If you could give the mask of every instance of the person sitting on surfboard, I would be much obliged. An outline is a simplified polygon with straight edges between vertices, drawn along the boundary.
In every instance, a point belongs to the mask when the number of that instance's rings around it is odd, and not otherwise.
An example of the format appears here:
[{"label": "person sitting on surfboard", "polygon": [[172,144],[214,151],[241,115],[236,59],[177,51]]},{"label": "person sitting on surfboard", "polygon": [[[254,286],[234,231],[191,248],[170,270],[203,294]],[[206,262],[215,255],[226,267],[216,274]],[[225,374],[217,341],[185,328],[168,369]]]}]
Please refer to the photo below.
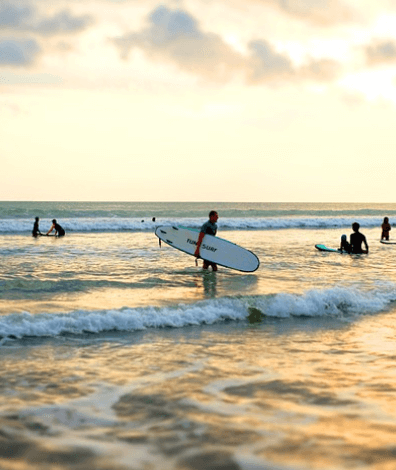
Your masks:
[{"label": "person sitting on surfboard", "polygon": [[347,236],[345,234],[341,236],[341,242],[340,246],[339,251],[343,252],[344,251],[348,253],[352,252],[351,251],[351,246],[347,240]]},{"label": "person sitting on surfboard", "polygon": [[[217,225],[216,223],[219,217],[217,211],[211,211],[209,214],[209,220],[201,226],[200,232],[197,243],[197,247],[194,254],[198,259],[200,256],[200,247],[205,234],[207,234],[215,236],[217,232]],[[213,271],[217,271],[217,264],[203,259],[203,269],[208,269],[210,265]]]},{"label": "person sitting on surfboard", "polygon": [[389,233],[391,229],[391,225],[389,223],[389,218],[387,217],[385,217],[382,225],[381,226],[382,229],[381,240],[389,240]]},{"label": "person sitting on surfboard", "polygon": [[39,217],[35,217],[34,227],[33,228],[32,232],[32,236],[36,238],[38,235],[42,235],[39,229]]},{"label": "person sitting on surfboard", "polygon": [[[350,236],[350,238],[351,252],[355,254],[368,253],[369,248],[367,242],[366,237],[360,232],[359,231],[360,225],[356,222],[352,224],[352,228],[354,232]],[[366,249],[364,251],[362,248],[362,243],[364,243]]]},{"label": "person sitting on surfboard", "polygon": [[65,230],[58,224],[56,219],[53,219],[52,222],[53,224],[49,231],[48,231],[46,235],[49,235],[53,229],[54,231],[55,229],[55,236],[61,237],[65,235]]}]

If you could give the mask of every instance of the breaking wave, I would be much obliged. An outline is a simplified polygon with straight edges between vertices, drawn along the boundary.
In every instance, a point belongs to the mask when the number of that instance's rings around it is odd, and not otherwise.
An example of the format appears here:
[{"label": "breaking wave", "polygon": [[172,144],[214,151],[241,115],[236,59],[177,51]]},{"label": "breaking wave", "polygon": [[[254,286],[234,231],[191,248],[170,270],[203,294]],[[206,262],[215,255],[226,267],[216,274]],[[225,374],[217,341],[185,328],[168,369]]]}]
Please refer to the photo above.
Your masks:
[{"label": "breaking wave", "polygon": [[188,326],[207,325],[229,321],[265,321],[266,318],[314,317],[351,317],[376,313],[386,310],[396,299],[394,285],[369,291],[360,291],[356,289],[338,287],[322,290],[312,290],[300,295],[296,294],[280,293],[275,295],[251,296],[237,298],[231,297],[201,301],[191,304],[181,304],[169,307],[126,308],[97,311],[76,311],[68,313],[49,314],[43,313],[34,315],[27,312],[7,315],[0,317],[0,337],[5,338],[42,337],[51,337],[68,334],[79,335],[88,333],[95,334],[108,331],[138,331],[156,328],[180,328]]},{"label": "breaking wave", "polygon": [[[204,220],[200,218],[167,218],[157,219],[154,223],[151,219],[131,218],[118,218],[106,217],[80,218],[76,217],[58,220],[67,232],[99,232],[154,231],[157,225],[175,225],[193,228],[200,228]],[[272,217],[270,218],[222,218],[218,225],[221,230],[259,230],[303,228],[313,228],[320,229],[349,227],[354,220],[350,217]],[[6,234],[11,233],[31,233],[33,226],[33,219],[0,219],[0,233]],[[360,217],[359,222],[362,227],[377,227],[381,225],[382,221],[381,217]],[[40,219],[40,228],[45,233],[52,226],[51,219]]]}]

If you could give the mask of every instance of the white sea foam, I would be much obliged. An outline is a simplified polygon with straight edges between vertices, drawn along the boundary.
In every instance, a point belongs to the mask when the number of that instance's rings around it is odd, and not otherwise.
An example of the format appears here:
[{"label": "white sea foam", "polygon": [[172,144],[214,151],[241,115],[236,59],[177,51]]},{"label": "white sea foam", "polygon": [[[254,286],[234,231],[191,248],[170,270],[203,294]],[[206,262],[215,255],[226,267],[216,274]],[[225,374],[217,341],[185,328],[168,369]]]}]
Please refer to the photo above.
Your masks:
[{"label": "white sea foam", "polygon": [[360,315],[385,311],[396,298],[394,288],[387,288],[363,292],[349,288],[335,288],[324,290],[311,290],[302,295],[281,293],[273,295],[238,298],[225,298],[203,301],[192,304],[182,304],[175,307],[155,307],[98,311],[77,311],[69,313],[49,314],[12,314],[0,317],[0,336],[21,338],[25,336],[41,337],[68,334],[100,333],[106,331],[136,331],[154,328],[178,328],[195,325],[206,325],[226,321],[246,321],[253,312],[261,312],[262,317],[284,318],[305,316],[314,317],[338,317]]},{"label": "white sea foam", "polygon": [[[110,232],[137,231],[154,231],[157,225],[171,225],[184,226],[192,228],[200,228],[204,220],[200,218],[162,218],[153,223],[151,219],[132,218],[102,217],[85,218],[79,217],[59,220],[60,225],[65,228],[66,232]],[[253,218],[224,218],[219,221],[219,228],[223,230],[252,230],[306,228],[315,228],[319,229],[349,227],[354,220],[349,217],[283,217]],[[33,227],[32,219],[0,219],[0,233],[30,233]],[[362,227],[379,227],[383,221],[380,217],[359,217],[359,222]],[[50,219],[41,219],[39,225],[44,234],[52,225]]]},{"label": "white sea foam", "polygon": [[363,292],[350,288],[335,287],[327,290],[311,290],[301,296],[293,294],[279,293],[270,300],[263,298],[257,300],[257,308],[264,310],[266,315],[276,317],[305,316],[315,317],[320,316],[337,316],[347,314],[374,313],[384,310],[392,301],[396,300],[396,294],[391,291],[383,291],[379,290],[367,292]]}]

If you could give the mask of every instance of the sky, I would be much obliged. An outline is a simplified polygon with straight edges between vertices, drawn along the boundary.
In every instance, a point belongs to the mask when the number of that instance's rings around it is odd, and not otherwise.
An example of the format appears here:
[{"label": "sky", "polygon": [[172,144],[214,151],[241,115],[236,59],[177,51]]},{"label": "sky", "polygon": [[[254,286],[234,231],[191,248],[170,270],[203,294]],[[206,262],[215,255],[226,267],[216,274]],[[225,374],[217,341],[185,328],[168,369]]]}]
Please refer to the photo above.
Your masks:
[{"label": "sky", "polygon": [[168,0],[0,0],[0,200],[45,201],[172,201],[315,202],[395,202],[396,100],[396,0]]}]

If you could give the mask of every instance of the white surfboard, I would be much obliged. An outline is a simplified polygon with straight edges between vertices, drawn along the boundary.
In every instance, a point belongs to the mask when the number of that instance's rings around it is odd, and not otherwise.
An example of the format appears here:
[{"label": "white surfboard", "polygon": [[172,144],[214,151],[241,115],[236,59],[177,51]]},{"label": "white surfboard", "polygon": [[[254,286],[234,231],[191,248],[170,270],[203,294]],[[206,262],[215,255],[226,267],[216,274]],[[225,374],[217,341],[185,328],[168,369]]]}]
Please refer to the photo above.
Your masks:
[{"label": "white surfboard", "polygon": [[387,245],[390,244],[396,244],[396,241],[394,240],[380,240],[380,243],[387,244]]},{"label": "white surfboard", "polygon": [[[260,263],[258,257],[250,251],[233,243],[218,237],[206,234],[203,239],[200,249],[200,257],[205,260],[226,267],[244,272],[255,272],[258,268]],[[183,227],[169,226],[160,226],[156,228],[155,233],[158,238],[171,246],[190,255],[194,256],[200,231]]]}]

